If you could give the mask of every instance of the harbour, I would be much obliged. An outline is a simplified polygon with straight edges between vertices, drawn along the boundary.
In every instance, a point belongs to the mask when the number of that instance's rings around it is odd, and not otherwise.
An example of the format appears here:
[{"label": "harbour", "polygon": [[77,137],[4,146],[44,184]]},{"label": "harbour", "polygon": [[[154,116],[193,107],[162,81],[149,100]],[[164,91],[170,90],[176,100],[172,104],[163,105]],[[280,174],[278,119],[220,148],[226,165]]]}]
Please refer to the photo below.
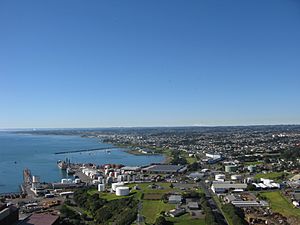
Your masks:
[{"label": "harbour", "polygon": [[[0,152],[1,156],[0,167],[0,174],[1,178],[0,183],[0,193],[4,193],[19,192],[20,186],[23,182],[23,170],[29,167],[32,173],[40,177],[42,182],[56,182],[62,180],[60,179],[70,177],[65,170],[60,170],[57,166],[57,161],[69,158],[72,163],[94,163],[98,165],[101,165],[109,163],[114,164],[120,164],[132,166],[139,166],[154,163],[163,162],[165,158],[161,155],[141,156],[135,156],[126,152],[124,148],[117,148],[113,145],[100,142],[98,138],[83,138],[79,136],[55,135],[35,135],[0,132]],[[104,149],[104,150],[87,151],[79,152],[56,154],[60,149],[64,149],[65,152],[71,152],[78,149],[79,150]],[[112,150],[106,150],[114,148]]]}]

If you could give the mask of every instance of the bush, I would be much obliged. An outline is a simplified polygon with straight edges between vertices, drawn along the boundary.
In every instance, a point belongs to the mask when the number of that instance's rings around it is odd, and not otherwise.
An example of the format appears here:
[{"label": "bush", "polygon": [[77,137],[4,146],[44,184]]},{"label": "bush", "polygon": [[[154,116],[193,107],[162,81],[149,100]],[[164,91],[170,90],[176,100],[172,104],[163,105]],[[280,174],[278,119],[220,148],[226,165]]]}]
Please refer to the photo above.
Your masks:
[{"label": "bush", "polygon": [[229,203],[222,206],[222,210],[227,214],[231,221],[234,221],[234,224],[237,225],[245,225],[249,224],[245,221],[244,217],[245,218],[244,212],[239,208],[236,207]]}]

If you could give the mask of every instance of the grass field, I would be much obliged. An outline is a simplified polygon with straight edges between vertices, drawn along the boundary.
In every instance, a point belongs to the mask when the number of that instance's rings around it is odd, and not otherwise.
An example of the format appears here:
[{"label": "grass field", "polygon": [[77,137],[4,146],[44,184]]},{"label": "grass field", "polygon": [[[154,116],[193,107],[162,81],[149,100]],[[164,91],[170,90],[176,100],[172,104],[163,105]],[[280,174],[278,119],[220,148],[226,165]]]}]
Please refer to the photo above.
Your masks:
[{"label": "grass field", "polygon": [[204,217],[203,219],[195,219],[191,218],[189,214],[184,214],[186,215],[183,215],[179,217],[172,218],[168,218],[168,220],[174,222],[174,225],[205,225],[205,221]]},{"label": "grass field", "polygon": [[145,193],[143,197],[144,200],[162,200],[163,196],[163,193]]},{"label": "grass field", "polygon": [[300,209],[294,207],[279,191],[275,191],[277,192],[265,192],[261,193],[261,196],[266,197],[270,204],[271,209],[275,212],[277,212],[281,214],[286,217],[290,217],[293,216],[298,218],[300,222]]},{"label": "grass field", "polygon": [[[125,185],[132,188],[136,185],[141,189],[139,190],[131,190],[130,196],[135,196],[135,198],[142,201],[142,214],[145,218],[145,222],[149,224],[153,224],[162,211],[168,211],[175,208],[175,205],[171,204],[165,203],[161,200],[148,200],[152,198],[161,199],[165,193],[174,192],[184,192],[178,188],[174,187],[175,188],[170,188],[170,183],[161,183],[154,183],[164,188],[162,189],[153,189],[148,187],[152,183],[131,184]],[[203,225],[205,224],[204,219],[200,219],[194,220],[188,214],[177,218],[171,218],[175,225],[189,225],[187,224]],[[130,197],[128,196],[117,196],[113,193],[102,192],[102,194],[95,189],[87,191],[91,195],[96,193],[100,195],[100,197],[108,200],[108,201],[116,199],[125,198]],[[201,189],[197,191],[201,193],[204,191]],[[142,194],[144,196],[142,199]]]},{"label": "grass field", "polygon": [[287,175],[287,173],[281,172],[272,172],[268,173],[264,174],[265,173],[256,174],[254,178],[257,179],[263,178],[270,179],[277,181],[281,181],[283,176]]},{"label": "grass field", "polygon": [[145,218],[147,224],[148,223],[153,224],[162,211],[168,211],[175,208],[175,205],[173,205],[165,203],[162,201],[143,200],[143,203],[142,214]]}]

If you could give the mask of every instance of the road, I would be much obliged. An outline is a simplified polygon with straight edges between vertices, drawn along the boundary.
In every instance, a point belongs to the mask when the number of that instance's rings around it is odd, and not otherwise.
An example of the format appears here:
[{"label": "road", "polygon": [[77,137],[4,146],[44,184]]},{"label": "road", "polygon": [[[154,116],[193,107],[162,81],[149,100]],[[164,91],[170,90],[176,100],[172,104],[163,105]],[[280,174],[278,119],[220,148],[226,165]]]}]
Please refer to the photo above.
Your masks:
[{"label": "road", "polygon": [[212,197],[213,193],[212,192],[206,184],[202,181],[200,181],[199,184],[199,186],[203,189],[210,207],[211,208],[215,218],[218,225],[228,225],[228,224],[225,218],[214,199]]},{"label": "road", "polygon": [[142,207],[142,203],[143,202],[139,201],[138,206],[138,210],[136,222],[137,225],[141,225],[144,224],[144,219],[142,215],[141,214]]}]

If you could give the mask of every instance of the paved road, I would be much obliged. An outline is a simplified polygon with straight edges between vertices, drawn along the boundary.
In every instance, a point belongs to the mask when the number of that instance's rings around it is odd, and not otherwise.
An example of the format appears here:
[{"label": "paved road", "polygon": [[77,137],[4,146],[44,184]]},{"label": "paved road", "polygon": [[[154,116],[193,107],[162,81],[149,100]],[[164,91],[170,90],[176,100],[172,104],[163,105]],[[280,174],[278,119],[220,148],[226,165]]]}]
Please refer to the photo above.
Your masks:
[{"label": "paved road", "polygon": [[140,225],[144,224],[144,218],[141,214],[142,207],[142,203],[143,202],[139,201],[138,206],[138,210],[136,222],[138,225]]},{"label": "paved road", "polygon": [[216,202],[215,201],[212,197],[212,192],[206,184],[202,181],[200,183],[199,181],[199,186],[203,189],[210,207],[211,208],[215,218],[218,225],[228,225],[225,218],[222,213],[218,207]]}]

